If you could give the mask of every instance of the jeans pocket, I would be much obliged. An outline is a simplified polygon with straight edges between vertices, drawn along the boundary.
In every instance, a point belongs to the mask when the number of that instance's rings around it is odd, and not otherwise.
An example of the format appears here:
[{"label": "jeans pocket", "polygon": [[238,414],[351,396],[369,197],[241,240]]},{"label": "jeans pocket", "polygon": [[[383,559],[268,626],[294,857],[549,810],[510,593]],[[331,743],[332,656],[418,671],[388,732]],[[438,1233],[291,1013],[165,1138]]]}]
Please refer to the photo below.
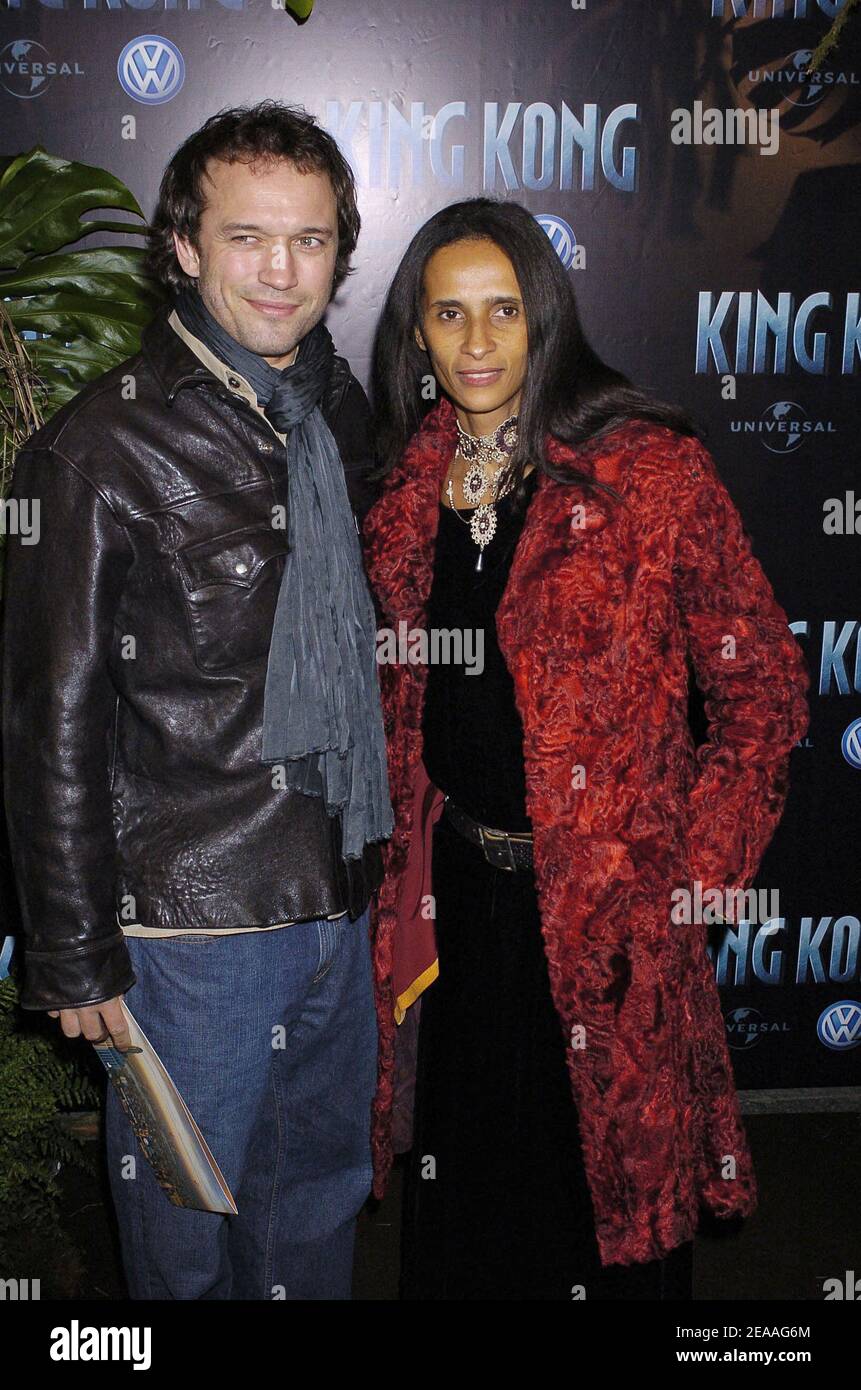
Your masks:
[{"label": "jeans pocket", "polygon": [[163,942],[169,942],[202,946],[211,944],[218,940],[217,936],[213,934],[203,934],[183,933],[179,935],[160,939]]}]

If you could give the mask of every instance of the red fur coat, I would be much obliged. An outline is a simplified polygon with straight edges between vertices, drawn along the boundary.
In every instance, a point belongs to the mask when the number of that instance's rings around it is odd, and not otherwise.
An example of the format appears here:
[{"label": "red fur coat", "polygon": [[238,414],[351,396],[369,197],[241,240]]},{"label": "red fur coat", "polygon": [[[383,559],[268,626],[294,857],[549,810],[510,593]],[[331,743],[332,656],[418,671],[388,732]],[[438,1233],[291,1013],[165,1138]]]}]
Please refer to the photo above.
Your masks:
[{"label": "red fur coat", "polygon": [[[536,883],[553,999],[566,1035],[569,1067],[602,1261],[629,1264],[661,1257],[694,1234],[701,1204],[719,1216],[746,1215],[756,1207],[756,1184],[740,1114],[705,926],[672,924],[673,889],[749,887],[784,808],[790,751],[807,730],[809,671],[710,454],[697,440],[648,422],[634,421],[574,452],[548,436],[547,457],[609,482],[625,499],[541,476],[532,498],[497,615],[497,631],[523,724],[527,806],[533,829]],[[423,628],[431,580],[441,486],[456,444],[455,410],[445,397],[427,416],[365,522],[368,574],[389,624]],[[373,1111],[374,1192],[383,1195],[392,1161],[391,1116],[395,1036],[391,966],[399,891],[412,833],[413,788],[421,774],[421,713],[427,667],[380,665],[395,830],[384,851],[387,874],[374,907],[375,975],[380,1041],[379,1083]],[[708,739],[696,748],[687,721],[688,655],[705,699]]]}]

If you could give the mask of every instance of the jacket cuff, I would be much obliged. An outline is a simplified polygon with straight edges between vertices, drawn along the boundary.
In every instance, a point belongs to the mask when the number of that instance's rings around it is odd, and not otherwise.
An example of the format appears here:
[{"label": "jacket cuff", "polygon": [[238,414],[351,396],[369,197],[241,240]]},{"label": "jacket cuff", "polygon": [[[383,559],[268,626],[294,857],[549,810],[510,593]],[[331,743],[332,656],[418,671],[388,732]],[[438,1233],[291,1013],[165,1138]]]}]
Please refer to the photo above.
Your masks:
[{"label": "jacket cuff", "polygon": [[131,988],[136,982],[123,932],[119,930],[112,936],[65,950],[39,951],[24,950],[24,981],[19,1001],[20,1007],[25,1010],[47,1010],[80,1008],[110,1000]]}]

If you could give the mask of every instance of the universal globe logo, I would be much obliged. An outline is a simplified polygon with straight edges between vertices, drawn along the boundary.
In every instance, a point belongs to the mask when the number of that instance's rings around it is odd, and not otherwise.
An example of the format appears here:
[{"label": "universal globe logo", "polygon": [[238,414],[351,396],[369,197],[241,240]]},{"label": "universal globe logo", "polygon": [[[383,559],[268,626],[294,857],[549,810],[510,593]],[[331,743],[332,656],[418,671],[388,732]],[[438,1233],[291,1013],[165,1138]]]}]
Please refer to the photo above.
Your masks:
[{"label": "universal globe logo", "polygon": [[[809,119],[821,126],[827,116],[829,96],[849,98],[849,89],[859,86],[859,74],[852,69],[824,66],[815,72],[808,71],[813,49],[801,48],[770,59],[735,76],[736,68],[730,70],[739,98],[756,109],[775,108],[783,103],[809,115]],[[811,126],[805,126],[803,134],[809,136]],[[787,132],[793,134],[791,125]]]},{"label": "universal globe logo", "polygon": [[817,1023],[817,1036],[824,1045],[833,1051],[844,1051],[853,1049],[861,1043],[861,1003],[854,1000],[844,1000],[831,1005],[822,1012]]},{"label": "universal globe logo", "polygon": [[861,717],[852,721],[843,734],[841,742],[841,750],[845,759],[853,768],[861,770]]},{"label": "universal globe logo", "polygon": [[766,408],[762,416],[764,423],[763,442],[771,452],[787,454],[794,451],[806,438],[803,428],[804,422],[808,419],[807,412],[797,403],[789,401],[779,401]]},{"label": "universal globe logo", "polygon": [[797,74],[797,85],[791,86],[789,92],[783,94],[791,104],[801,107],[815,106],[824,96],[826,89],[819,73],[807,76],[806,69],[813,56],[813,50],[801,49],[790,55],[788,61],[793,71],[793,75]]},{"label": "universal globe logo", "polygon": [[746,1050],[754,1046],[759,1040],[762,1034],[763,1020],[762,1014],[758,1010],[747,1007],[741,1007],[733,1010],[727,1015],[725,1021],[727,1026],[729,1047],[734,1050]]},{"label": "universal globe logo", "polygon": [[120,53],[117,68],[118,79],[125,92],[134,100],[147,105],[162,104],[172,99],[181,88],[185,78],[185,64],[179,49],[170,41],[160,36],[148,34],[130,41]]},{"label": "universal globe logo", "polygon": [[0,83],[3,89],[11,95],[23,99],[31,99],[42,95],[48,90],[56,77],[84,76],[84,70],[77,60],[53,59],[43,44],[31,39],[19,39],[8,42],[0,51]]},{"label": "universal globe logo", "polygon": [[545,232],[565,268],[569,269],[575,260],[577,245],[576,237],[570,225],[560,217],[547,214],[537,215],[536,220]]},{"label": "universal globe logo", "polygon": [[774,401],[764,408],[758,417],[739,417],[730,421],[730,431],[735,434],[756,434],[764,447],[774,454],[785,456],[793,454],[813,436],[836,434],[836,429],[833,420],[824,417],[812,418],[801,404],[791,400],[782,399]]}]

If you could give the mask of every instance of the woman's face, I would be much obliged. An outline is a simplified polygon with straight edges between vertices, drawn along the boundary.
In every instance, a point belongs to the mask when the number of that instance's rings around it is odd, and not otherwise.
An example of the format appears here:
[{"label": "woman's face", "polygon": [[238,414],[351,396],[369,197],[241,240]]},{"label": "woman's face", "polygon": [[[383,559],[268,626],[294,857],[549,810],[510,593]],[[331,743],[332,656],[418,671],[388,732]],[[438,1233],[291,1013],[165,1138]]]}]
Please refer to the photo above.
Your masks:
[{"label": "woman's face", "polygon": [[509,416],[517,412],[527,365],[527,328],[522,298],[512,262],[494,241],[485,238],[455,242],[437,250],[427,261],[423,282],[422,318],[414,333],[419,347],[428,352],[435,378],[453,402],[462,426],[473,434],[490,434]]}]

